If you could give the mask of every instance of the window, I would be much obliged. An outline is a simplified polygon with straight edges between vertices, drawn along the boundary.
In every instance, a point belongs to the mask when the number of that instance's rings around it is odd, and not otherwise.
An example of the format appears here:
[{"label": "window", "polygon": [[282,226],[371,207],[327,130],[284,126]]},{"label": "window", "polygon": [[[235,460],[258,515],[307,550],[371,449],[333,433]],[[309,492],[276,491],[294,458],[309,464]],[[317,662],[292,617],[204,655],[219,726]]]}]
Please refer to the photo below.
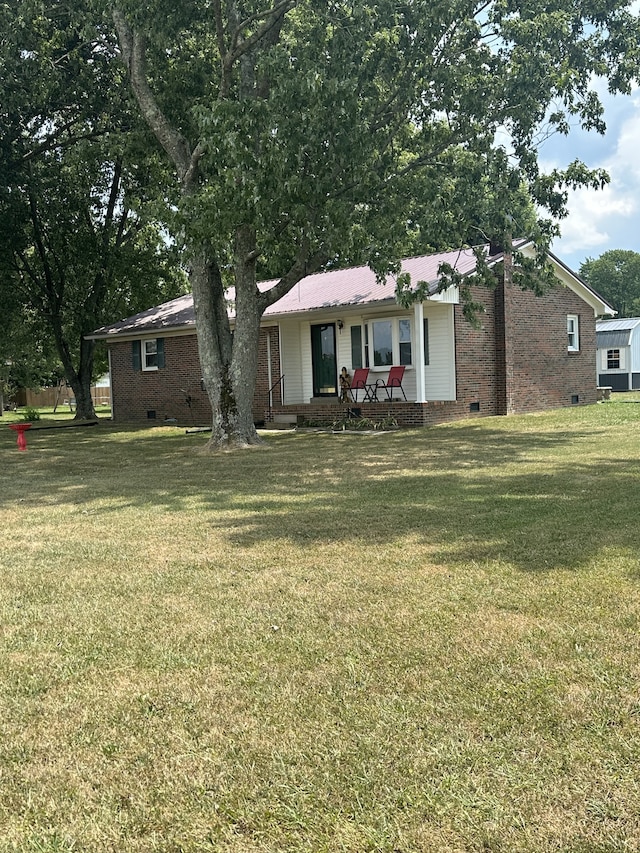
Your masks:
[{"label": "window", "polygon": [[142,370],[158,370],[158,362],[157,339],[142,342]]},{"label": "window", "polygon": [[611,349],[602,350],[600,354],[600,365],[602,370],[624,370],[626,366],[625,348],[609,348]]},{"label": "window", "polygon": [[607,369],[620,369],[621,365],[620,360],[620,349],[608,349],[607,352]]},{"label": "window", "polygon": [[578,315],[567,315],[567,329],[568,343],[567,347],[569,352],[575,352],[579,351],[579,338]]},{"label": "window", "polygon": [[165,366],[164,347],[164,338],[158,338],[156,339],[138,340],[132,342],[132,355],[133,369],[137,371],[155,371]]},{"label": "window", "polygon": [[373,349],[373,366],[393,366],[393,342],[392,321],[388,320],[383,321],[375,321],[370,324]]},{"label": "window", "polygon": [[351,363],[353,369],[364,366],[384,368],[399,365],[411,366],[413,357],[412,328],[412,321],[407,318],[373,320],[363,326],[351,326]]},{"label": "window", "polygon": [[411,324],[410,319],[400,319],[398,324],[399,330],[399,363],[402,365],[410,365],[412,361]]}]

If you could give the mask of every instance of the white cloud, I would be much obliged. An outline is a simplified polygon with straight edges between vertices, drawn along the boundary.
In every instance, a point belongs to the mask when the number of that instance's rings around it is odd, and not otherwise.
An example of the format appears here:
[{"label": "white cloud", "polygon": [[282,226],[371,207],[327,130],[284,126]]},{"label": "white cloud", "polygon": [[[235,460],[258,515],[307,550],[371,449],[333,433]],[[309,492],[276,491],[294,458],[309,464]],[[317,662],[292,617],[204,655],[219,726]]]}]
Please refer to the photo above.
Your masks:
[{"label": "white cloud", "polygon": [[610,185],[600,191],[582,189],[572,192],[569,203],[570,216],[561,223],[562,238],[560,242],[564,253],[574,253],[601,247],[609,243],[613,237],[612,226],[616,217],[629,217],[637,212],[637,205],[634,198],[625,192],[619,194],[616,188]]},{"label": "white cloud", "polygon": [[621,183],[640,183],[640,159],[638,155],[638,141],[640,137],[640,106],[637,96],[632,96],[630,100],[634,112],[623,122],[619,133],[615,152],[607,168],[616,175],[616,180]]},{"label": "white cloud", "polygon": [[[570,192],[568,205],[569,217],[560,223],[562,238],[556,242],[554,248],[561,256],[576,255],[571,260],[575,265],[586,256],[596,256],[611,248],[622,248],[623,244],[638,251],[640,245],[629,245],[638,242],[640,235],[637,220],[639,212],[640,186],[640,158],[638,149],[640,137],[640,98],[637,91],[621,101],[616,99],[615,110],[620,112],[619,119],[605,137],[606,149],[600,151],[600,156],[592,161],[582,153],[582,158],[590,168],[606,168],[612,182],[600,191],[582,189]],[[541,163],[542,167],[564,166],[569,160],[564,152],[557,152],[553,162]],[[585,136],[580,141],[584,144]]]}]

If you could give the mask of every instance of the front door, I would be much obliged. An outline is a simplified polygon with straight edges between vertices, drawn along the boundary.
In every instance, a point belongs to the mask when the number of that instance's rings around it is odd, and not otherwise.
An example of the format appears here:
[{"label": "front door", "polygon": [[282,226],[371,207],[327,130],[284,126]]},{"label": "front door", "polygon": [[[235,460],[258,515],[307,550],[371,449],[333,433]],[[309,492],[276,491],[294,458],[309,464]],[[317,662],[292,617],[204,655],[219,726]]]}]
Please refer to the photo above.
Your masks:
[{"label": "front door", "polygon": [[313,391],[314,397],[331,396],[337,396],[337,372],[335,323],[311,325],[312,364],[313,376]]}]

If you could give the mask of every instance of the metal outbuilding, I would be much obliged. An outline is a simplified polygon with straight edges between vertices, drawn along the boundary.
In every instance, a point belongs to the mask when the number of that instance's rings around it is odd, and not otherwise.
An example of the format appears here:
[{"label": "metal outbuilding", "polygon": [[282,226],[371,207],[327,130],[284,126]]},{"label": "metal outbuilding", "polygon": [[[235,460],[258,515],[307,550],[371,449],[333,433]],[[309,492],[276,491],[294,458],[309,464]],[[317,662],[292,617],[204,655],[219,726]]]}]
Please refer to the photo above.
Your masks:
[{"label": "metal outbuilding", "polygon": [[598,386],[609,386],[615,391],[640,390],[640,318],[616,318],[597,321],[596,330]]}]

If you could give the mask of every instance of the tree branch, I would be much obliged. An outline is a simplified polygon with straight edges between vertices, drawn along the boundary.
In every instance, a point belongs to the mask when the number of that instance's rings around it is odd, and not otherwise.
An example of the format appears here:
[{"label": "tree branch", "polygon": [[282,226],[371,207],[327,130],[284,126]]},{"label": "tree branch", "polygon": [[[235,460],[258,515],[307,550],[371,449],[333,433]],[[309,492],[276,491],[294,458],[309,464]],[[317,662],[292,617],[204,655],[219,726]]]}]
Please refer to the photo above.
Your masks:
[{"label": "tree branch", "polygon": [[78,118],[74,118],[66,122],[42,140],[38,145],[27,152],[22,157],[22,162],[29,162],[43,152],[51,149],[57,146],[61,148],[71,147],[80,141],[98,139],[109,132],[105,129],[72,136],[66,140],[60,141],[59,137],[66,132],[70,131],[75,125],[81,123],[82,119]]},{"label": "tree branch", "polygon": [[[222,76],[219,91],[219,99],[227,98],[231,85],[231,71],[237,60],[248,53],[280,23],[287,13],[298,5],[298,0],[282,0],[272,8],[252,15],[240,23],[236,23],[229,50],[222,56]],[[264,23],[251,35],[246,39],[241,39],[242,32],[253,23],[265,19]]]},{"label": "tree branch", "polygon": [[268,290],[260,294],[259,303],[263,311],[268,307],[274,304],[290,291],[301,279],[320,270],[329,259],[329,255],[325,251],[319,250],[312,254],[309,239],[305,236],[294,261],[287,273],[280,279],[278,283]]},{"label": "tree branch", "polygon": [[222,60],[228,51],[225,44],[225,33],[223,15],[222,11],[221,0],[214,0],[213,4],[216,29],[216,35],[218,50]]},{"label": "tree branch", "polygon": [[184,190],[191,190],[194,184],[199,160],[203,153],[201,146],[197,146],[196,151],[192,154],[188,140],[172,125],[159,107],[148,81],[146,69],[146,47],[143,35],[131,29],[125,17],[117,7],[112,7],[112,14],[125,65],[127,69],[133,91],[145,120],[174,164]]}]

